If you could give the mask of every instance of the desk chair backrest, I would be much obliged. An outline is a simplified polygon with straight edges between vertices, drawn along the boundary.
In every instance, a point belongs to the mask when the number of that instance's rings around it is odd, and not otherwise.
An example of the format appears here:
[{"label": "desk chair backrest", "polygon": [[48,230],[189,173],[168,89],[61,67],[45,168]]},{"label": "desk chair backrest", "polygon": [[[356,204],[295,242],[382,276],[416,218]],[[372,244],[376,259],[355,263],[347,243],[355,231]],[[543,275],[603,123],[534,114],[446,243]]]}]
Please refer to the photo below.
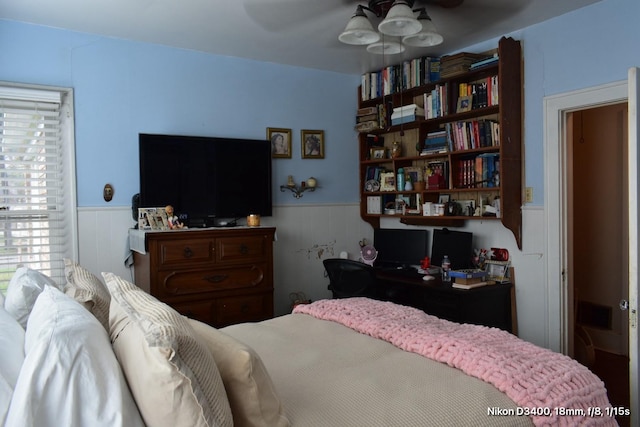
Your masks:
[{"label": "desk chair backrest", "polygon": [[376,289],[375,285],[376,277],[373,267],[358,261],[336,258],[323,260],[324,266],[330,281],[328,288],[333,292],[333,298],[345,298],[359,296],[375,298]]}]

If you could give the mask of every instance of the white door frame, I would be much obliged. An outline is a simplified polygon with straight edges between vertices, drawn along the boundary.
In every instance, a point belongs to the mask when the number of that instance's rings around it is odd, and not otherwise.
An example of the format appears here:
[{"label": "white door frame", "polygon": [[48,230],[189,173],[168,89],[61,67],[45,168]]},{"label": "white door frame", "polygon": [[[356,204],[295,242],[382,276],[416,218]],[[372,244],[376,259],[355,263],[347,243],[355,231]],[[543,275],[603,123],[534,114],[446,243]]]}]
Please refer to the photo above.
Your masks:
[{"label": "white door frame", "polygon": [[544,162],[544,198],[546,231],[545,235],[546,247],[546,281],[545,294],[546,310],[545,345],[551,349],[565,354],[569,353],[569,298],[566,278],[564,274],[567,270],[568,255],[567,250],[567,179],[565,171],[567,164],[566,117],[570,112],[628,101],[628,81],[620,81],[591,88],[550,96],[544,98],[544,142],[543,146]]},{"label": "white door frame", "polygon": [[[630,318],[629,341],[631,400],[631,425],[638,425],[638,395],[638,335],[637,315],[638,303],[637,284],[640,259],[638,239],[638,204],[640,200],[637,192],[639,187],[637,167],[640,161],[638,149],[638,109],[636,104],[638,88],[638,69],[630,69],[628,80],[607,84],[592,88],[550,96],[544,98],[544,185],[546,258],[545,263],[545,344],[551,349],[565,354],[569,353],[569,296],[565,274],[568,260],[567,247],[567,178],[565,173],[567,164],[566,118],[570,112],[624,102],[628,102],[629,118],[629,221],[629,304],[634,313]],[[633,199],[638,203],[632,204]]]},{"label": "white door frame", "polygon": [[628,298],[629,308],[629,327],[630,389],[630,410],[631,414],[630,425],[640,426],[640,393],[639,389],[640,377],[639,362],[640,344],[638,322],[638,273],[640,261],[640,251],[638,239],[639,208],[640,200],[638,196],[639,180],[638,167],[640,163],[639,145],[640,115],[638,109],[638,103],[640,99],[640,68],[630,68],[628,72],[628,122],[629,132],[628,154],[629,220],[629,293]]}]

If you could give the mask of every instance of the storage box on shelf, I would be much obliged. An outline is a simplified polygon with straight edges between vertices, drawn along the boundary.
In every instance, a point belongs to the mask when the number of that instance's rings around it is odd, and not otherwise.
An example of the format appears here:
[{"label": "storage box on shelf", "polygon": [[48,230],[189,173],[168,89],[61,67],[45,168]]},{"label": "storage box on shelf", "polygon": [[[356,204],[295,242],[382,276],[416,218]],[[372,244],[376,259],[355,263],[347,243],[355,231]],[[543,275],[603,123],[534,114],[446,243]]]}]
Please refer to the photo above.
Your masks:
[{"label": "storage box on shelf", "polygon": [[[415,120],[395,125],[387,118],[388,126],[360,133],[360,161],[361,217],[375,228],[379,227],[381,216],[396,216],[405,224],[444,226],[462,226],[468,220],[498,220],[514,234],[518,247],[522,245],[521,225],[522,177],[522,62],[520,42],[510,38],[501,38],[497,51],[498,60],[462,73],[381,97],[369,99],[359,94],[359,108],[375,107],[390,114],[395,109],[414,104],[424,110],[424,117],[416,115]],[[424,202],[439,203],[448,201],[457,203],[448,203],[444,216],[425,216],[421,209]],[[397,188],[395,180],[401,168],[411,185],[406,188]],[[395,141],[400,143],[399,155],[390,155]]]}]

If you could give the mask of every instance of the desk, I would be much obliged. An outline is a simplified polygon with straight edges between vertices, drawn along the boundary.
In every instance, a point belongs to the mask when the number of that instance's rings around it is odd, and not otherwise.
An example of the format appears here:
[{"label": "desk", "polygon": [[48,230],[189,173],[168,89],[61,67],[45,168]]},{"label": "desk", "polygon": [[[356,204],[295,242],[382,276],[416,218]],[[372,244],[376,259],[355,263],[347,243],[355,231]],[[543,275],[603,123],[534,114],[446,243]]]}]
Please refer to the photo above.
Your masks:
[{"label": "desk", "polygon": [[512,326],[511,283],[497,284],[466,290],[452,288],[451,284],[443,284],[438,276],[435,280],[427,281],[422,280],[422,275],[405,271],[383,270],[376,269],[377,282],[375,292],[376,298],[417,308],[441,318],[461,323],[469,323],[495,327],[512,332]]}]

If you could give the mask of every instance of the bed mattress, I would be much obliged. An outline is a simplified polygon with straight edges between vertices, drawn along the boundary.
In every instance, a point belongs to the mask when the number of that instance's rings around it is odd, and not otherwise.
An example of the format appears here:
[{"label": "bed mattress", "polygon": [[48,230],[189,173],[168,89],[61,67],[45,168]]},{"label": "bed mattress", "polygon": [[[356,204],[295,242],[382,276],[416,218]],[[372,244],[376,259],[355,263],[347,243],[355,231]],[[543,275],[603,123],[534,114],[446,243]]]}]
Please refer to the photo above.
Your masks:
[{"label": "bed mattress", "polygon": [[291,314],[257,323],[232,325],[221,330],[256,349],[266,366],[293,426],[325,427],[330,426],[456,426],[532,426],[529,416],[509,416],[503,415],[517,410],[516,404],[492,385],[467,375],[459,370],[416,354],[401,350],[385,341],[373,338],[331,321],[317,319],[305,314]]}]

